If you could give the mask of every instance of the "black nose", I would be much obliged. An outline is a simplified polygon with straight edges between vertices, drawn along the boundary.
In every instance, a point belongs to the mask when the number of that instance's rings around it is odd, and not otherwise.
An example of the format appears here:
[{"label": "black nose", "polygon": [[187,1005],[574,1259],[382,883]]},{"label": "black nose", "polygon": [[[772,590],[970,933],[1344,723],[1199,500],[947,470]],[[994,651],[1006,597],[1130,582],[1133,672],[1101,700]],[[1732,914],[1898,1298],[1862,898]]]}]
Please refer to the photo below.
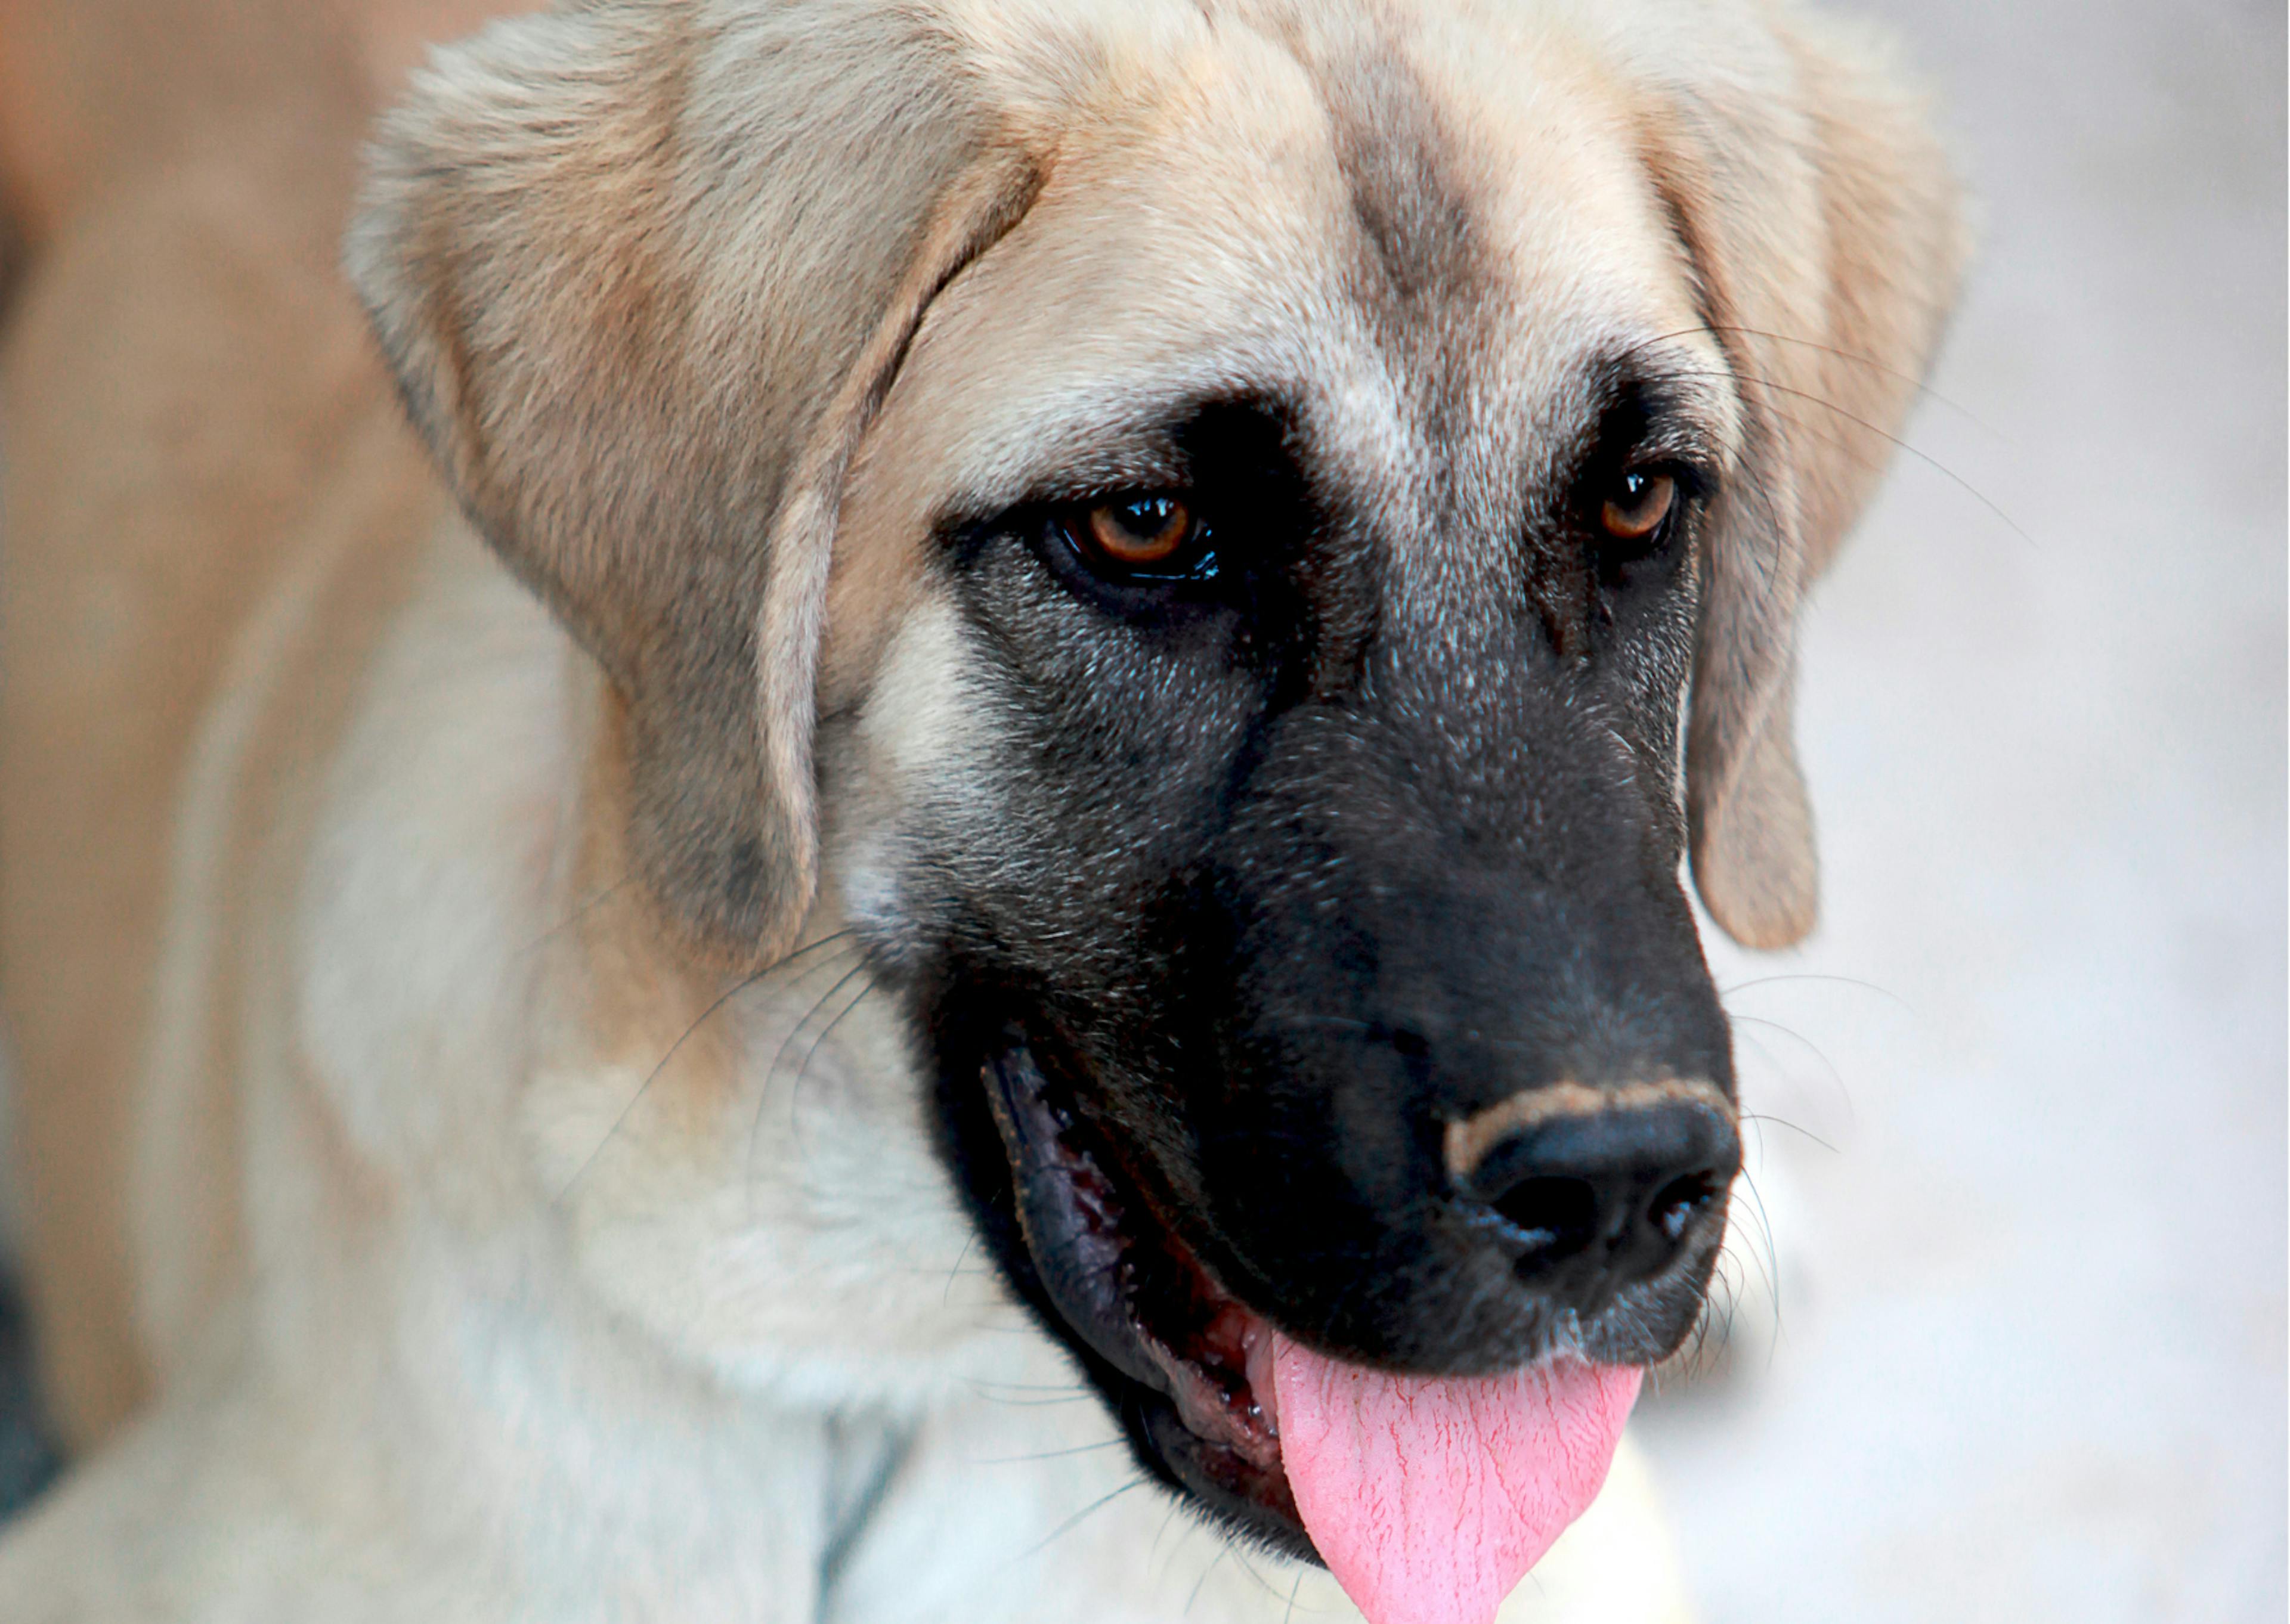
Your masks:
[{"label": "black nose", "polygon": [[1585,1314],[1597,1311],[1619,1289],[1667,1269],[1724,1208],[1726,1194],[1740,1167],[1741,1149],[1730,1104],[1708,1084],[1665,1082],[1599,1090],[1567,1082],[1525,1092],[1448,1128],[1446,1160],[1459,1194],[1493,1211],[1516,1252],[1522,1280]]}]

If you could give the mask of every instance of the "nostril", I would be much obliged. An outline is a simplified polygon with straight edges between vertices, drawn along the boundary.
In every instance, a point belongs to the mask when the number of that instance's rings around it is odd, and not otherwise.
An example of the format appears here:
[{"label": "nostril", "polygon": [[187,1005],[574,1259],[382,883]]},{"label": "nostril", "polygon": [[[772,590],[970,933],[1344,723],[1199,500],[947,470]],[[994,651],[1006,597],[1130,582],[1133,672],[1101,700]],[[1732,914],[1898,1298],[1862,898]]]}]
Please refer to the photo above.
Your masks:
[{"label": "nostril", "polygon": [[1598,1092],[1562,1084],[1537,1091],[1468,1120],[1448,1144],[1455,1195],[1502,1220],[1516,1268],[1529,1288],[1587,1312],[1603,1304],[1624,1286],[1661,1275],[1709,1236],[1739,1164],[1739,1140],[1715,1090],[1675,1085],[1639,1102],[1627,1088]]},{"label": "nostril", "polygon": [[1672,1243],[1682,1240],[1689,1226],[1712,1203],[1718,1193],[1718,1181],[1713,1173],[1702,1171],[1673,1180],[1658,1192],[1649,1209],[1649,1216],[1661,1235]]},{"label": "nostril", "polygon": [[1540,1261],[1579,1253],[1588,1246],[1597,1234],[1599,1202],[1596,1189],[1586,1180],[1560,1177],[1529,1178],[1491,1204],[1499,1214],[1517,1228]]}]

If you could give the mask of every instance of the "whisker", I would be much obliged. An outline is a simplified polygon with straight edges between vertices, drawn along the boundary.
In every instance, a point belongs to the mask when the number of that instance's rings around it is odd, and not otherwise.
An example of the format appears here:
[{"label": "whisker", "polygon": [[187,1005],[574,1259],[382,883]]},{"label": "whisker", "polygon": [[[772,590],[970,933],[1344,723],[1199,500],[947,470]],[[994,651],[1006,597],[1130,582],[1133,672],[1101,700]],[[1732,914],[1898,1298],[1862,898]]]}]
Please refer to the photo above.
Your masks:
[{"label": "whisker", "polygon": [[[1847,1124],[1858,1124],[1858,1112],[1851,1090],[1841,1071],[1820,1046],[1790,1027],[1769,1019],[1728,1012],[1728,1020],[1736,1024],[1747,1024],[1768,1028],[1795,1042],[1814,1057],[1826,1075],[1844,1110]],[[1760,1044],[1758,1049],[1779,1068],[1772,1054]]]},{"label": "whisker", "polygon": [[1234,1559],[1242,1571],[1253,1580],[1260,1589],[1276,1601],[1281,1599],[1280,1594],[1248,1560],[1245,1555],[1236,1549],[1233,1553]]},{"label": "whisker", "polygon": [[853,928],[833,932],[735,980],[707,1006],[678,1036],[639,1084],[594,1149],[554,1199],[560,1202],[569,1196],[625,1125],[632,1112],[689,1040],[737,995],[856,934]]},{"label": "whisker", "polygon": [[[1834,1080],[1842,1083],[1841,1076],[1824,1052],[1792,1028],[1774,1020],[1728,1011],[1727,1018],[1730,1022],[1766,1028],[1790,1039],[1813,1054]],[[1768,1047],[1761,1044],[1758,1047],[1767,1061],[1780,1070],[1783,1065]]]},{"label": "whisker", "polygon": [[1830,973],[1804,972],[1781,972],[1754,978],[1720,988],[1721,996],[1729,997],[1738,993],[1770,986],[1800,982],[1831,983],[1851,987],[1888,1000],[1913,1017],[1919,1013],[1906,998],[1880,985],[1857,978]]},{"label": "whisker", "polygon": [[[839,975],[789,1031],[779,1045],[765,1070],[746,1154],[746,1164],[752,1182],[754,1165],[768,1105],[781,1063],[793,1044],[837,996],[854,980],[869,973],[862,948],[859,962]],[[838,1020],[850,1011],[848,1005],[834,1018]]]},{"label": "whisker", "polygon": [[1181,1616],[1188,1617],[1212,1574],[1230,1551],[1230,1545],[1221,1542],[1214,1555],[1204,1569],[1189,1595]]},{"label": "whisker", "polygon": [[977,1466],[1029,1463],[1101,1452],[1108,1449],[1124,1447],[1126,1441],[1119,1436],[1079,1445],[1011,1456],[981,1458],[972,1462]]},{"label": "whisker", "polygon": [[511,956],[511,963],[518,963],[538,952],[558,935],[577,924],[596,908],[634,884],[635,876],[631,874],[599,890],[575,906],[566,916],[542,932]]},{"label": "whisker", "polygon": [[964,1244],[947,1276],[941,1300],[941,1307],[947,1306],[950,1301],[953,1286],[961,1276],[964,1266],[980,1237],[973,1228],[966,1237]]},{"label": "whisker", "polygon": [[796,1040],[834,997],[854,979],[866,973],[867,966],[863,959],[863,949],[853,949],[861,955],[861,960],[840,972],[828,988],[790,1028],[775,1050],[765,1071],[762,1084],[763,1097],[767,1099],[781,1066]]},{"label": "whisker", "polygon": [[654,1083],[693,1035],[738,994],[760,981],[767,972],[759,970],[739,979],[715,998],[674,1042],[658,1063],[650,1071],[615,1118],[599,1143],[555,1198],[560,1203],[572,1193],[625,1124],[629,1117]]},{"label": "whisker", "polygon": [[1728,1019],[1734,1028],[1733,1035],[1738,1045],[1753,1051],[1759,1067],[1776,1075],[1786,1075],[1786,1068],[1774,1052],[1753,1033],[1742,1028],[1742,1023],[1763,1026],[1769,1023],[1751,1018],[1729,1015]]},{"label": "whisker", "polygon": [[1705,1321],[1697,1354],[1699,1364],[1696,1374],[1709,1374],[1734,1348],[1734,1325],[1741,1317],[1741,1260],[1725,1254],[1725,1303],[1705,1303],[1710,1309],[1710,1317]]},{"label": "whisker", "polygon": [[[1675,369],[1665,375],[1681,379],[1718,380],[1752,383],[1763,388],[1819,406],[1911,456],[1943,476],[1978,503],[2022,542],[2039,554],[2045,549],[1998,503],[1921,448],[1819,395],[1746,372]],[[1797,420],[1789,419],[1799,428],[1807,427]]]},{"label": "whisker", "polygon": [[1739,1120],[1762,1124],[1768,1124],[1788,1129],[1832,1154],[1838,1154],[1837,1146],[1811,1131],[1784,1118],[1774,1115],[1743,1112]]},{"label": "whisker", "polygon": [[810,1067],[821,1050],[832,1037],[835,1031],[868,997],[880,988],[870,978],[835,1016],[825,1024],[806,1051],[789,1089],[789,1130],[800,1159],[805,1159],[800,1112],[800,1101],[803,1086]]},{"label": "whisker", "polygon": [[1037,1555],[1088,1517],[1115,1500],[1152,1481],[1141,1473],[1069,1517],[1036,1545],[1014,1560],[1024,1561]]},{"label": "whisker", "polygon": [[1713,1283],[1723,1291],[1722,1302],[1715,1294],[1706,1297],[1697,1321],[1693,1351],[1686,1370],[1689,1380],[1700,1380],[1710,1372],[1720,1352],[1730,1345],[1739,1298],[1738,1260],[1721,1250]]},{"label": "whisker", "polygon": [[1766,1356],[1769,1368],[1783,1332],[1783,1315],[1777,1251],[1768,1214],[1753,1175],[1745,1169],[1741,1177],[1751,1197],[1765,1255],[1762,1261],[1754,1248],[1750,1254],[1750,1261],[1757,1264],[1764,1278],[1771,1308],[1773,1337]]},{"label": "whisker", "polygon": [[1157,1532],[1154,1540],[1149,1547],[1147,1560],[1149,1567],[1157,1556],[1159,1545],[1175,1522],[1183,1508],[1181,1500],[1173,1496],[1170,1500],[1169,1508]]},{"label": "whisker", "polygon": [[1656,343],[1701,333],[1735,333],[1823,353],[1907,384],[1919,396],[1944,407],[2004,445],[2012,445],[2012,439],[1958,402],[1930,387],[1924,379],[1865,355],[1812,339],[1734,324],[1707,324],[1661,334],[1634,345],[1621,353],[1626,357]]},{"label": "whisker", "polygon": [[[974,1382],[968,1384],[987,1402],[1013,1408],[1051,1408],[1093,1401],[1094,1396],[1086,1390],[1005,1386],[1002,1392],[994,1390],[996,1384]],[[1054,1395],[1043,1397],[1011,1397],[1006,1394],[1037,1392]]]}]

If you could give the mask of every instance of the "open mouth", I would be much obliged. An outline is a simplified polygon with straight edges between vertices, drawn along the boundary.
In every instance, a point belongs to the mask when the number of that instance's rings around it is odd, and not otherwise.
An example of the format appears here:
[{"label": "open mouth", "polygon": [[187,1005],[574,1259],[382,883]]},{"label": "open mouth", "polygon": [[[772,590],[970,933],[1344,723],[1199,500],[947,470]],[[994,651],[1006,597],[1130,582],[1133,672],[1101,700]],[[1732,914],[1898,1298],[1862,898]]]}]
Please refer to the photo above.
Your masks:
[{"label": "open mouth", "polygon": [[982,1063],[984,1092],[1012,1179],[1013,1200],[999,1233],[1021,1287],[1072,1345],[1110,1399],[1148,1468],[1191,1494],[1237,1533],[1289,1555],[1323,1562],[1373,1624],[1481,1624],[1598,1492],[1639,1385],[1640,1369],[1556,1355],[1493,1376],[1405,1376],[1302,1346],[1223,1288],[1154,1203],[1110,1132],[1100,1129],[1021,1040],[1011,1036]]},{"label": "open mouth", "polygon": [[1045,1080],[1028,1048],[1014,1044],[987,1061],[984,1082],[1013,1175],[1018,1220],[1037,1277],[1052,1307],[1120,1385],[1119,1409],[1137,1438],[1173,1476],[1241,1531],[1296,1556],[1316,1557],[1284,1470],[1274,1396],[1275,1333],[1270,1324],[1221,1288],[1181,1237],[1156,1212],[1099,1133]]}]

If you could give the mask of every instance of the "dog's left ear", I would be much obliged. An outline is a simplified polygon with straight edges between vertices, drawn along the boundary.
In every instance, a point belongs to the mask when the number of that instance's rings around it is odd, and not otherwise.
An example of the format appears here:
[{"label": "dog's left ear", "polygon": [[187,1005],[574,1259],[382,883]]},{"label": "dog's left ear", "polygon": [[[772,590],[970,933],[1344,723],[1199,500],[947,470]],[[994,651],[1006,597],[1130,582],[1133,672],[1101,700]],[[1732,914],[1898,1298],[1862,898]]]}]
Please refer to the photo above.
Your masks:
[{"label": "dog's left ear", "polygon": [[790,944],[816,890],[815,680],[831,548],[845,471],[935,293],[1020,218],[1039,185],[1039,167],[979,92],[978,77],[923,9],[799,0],[724,14],[679,0],[619,0],[506,20],[441,53],[380,128],[346,258],[412,412],[455,493],[486,540],[598,662],[626,704],[630,849],[638,876],[695,945],[736,963],[770,958]]},{"label": "dog's left ear", "polygon": [[1780,48],[1766,73],[1673,91],[1645,129],[1645,156],[1697,275],[1702,315],[1729,359],[1745,409],[1743,456],[1710,507],[1687,748],[1687,807],[1695,884],[1714,919],[1737,941],[1768,949],[1799,940],[1815,922],[1819,880],[1812,818],[1792,740],[1796,611],[1874,490],[1953,300],[1966,248],[1957,188],[1918,97],[1905,92],[1878,43],[1794,7],[1775,8]]}]

